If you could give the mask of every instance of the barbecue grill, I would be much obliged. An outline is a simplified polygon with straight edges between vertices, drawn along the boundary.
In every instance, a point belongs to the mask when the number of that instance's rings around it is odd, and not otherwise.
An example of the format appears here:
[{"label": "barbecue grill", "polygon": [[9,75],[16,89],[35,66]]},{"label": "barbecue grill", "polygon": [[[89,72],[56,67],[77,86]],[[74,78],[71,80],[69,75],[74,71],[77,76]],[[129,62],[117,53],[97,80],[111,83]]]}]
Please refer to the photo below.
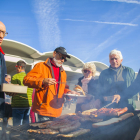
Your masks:
[{"label": "barbecue grill", "polygon": [[[29,125],[25,125],[19,126],[9,127],[8,129],[10,132],[10,140],[32,140],[30,139],[39,140],[67,140],[65,139],[72,140],[110,140],[133,140],[135,137],[139,129],[140,123],[140,113],[139,113],[135,111],[134,114],[134,116],[127,119],[123,121],[110,125],[97,128],[93,128],[92,126],[92,122],[86,122],[82,123],[80,128],[90,129],[90,132],[83,135],[81,135],[77,137],[67,138],[61,137],[57,137],[56,138],[57,134],[53,135],[44,134],[32,133],[27,132],[28,129],[37,129],[37,127],[33,127]],[[14,136],[13,134],[14,132]],[[16,136],[17,135],[19,136]]]}]

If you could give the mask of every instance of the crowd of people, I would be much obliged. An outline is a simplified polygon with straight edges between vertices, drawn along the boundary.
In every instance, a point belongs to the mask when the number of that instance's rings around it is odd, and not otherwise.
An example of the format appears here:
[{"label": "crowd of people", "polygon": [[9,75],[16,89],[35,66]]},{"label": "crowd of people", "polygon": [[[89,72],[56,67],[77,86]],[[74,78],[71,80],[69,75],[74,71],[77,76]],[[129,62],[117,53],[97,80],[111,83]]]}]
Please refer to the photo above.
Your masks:
[{"label": "crowd of people", "polygon": [[[27,94],[10,93],[0,93],[0,117],[4,118],[5,122],[7,122],[7,117],[13,117],[13,126],[25,124],[29,124],[29,116],[30,114],[32,124],[35,120],[35,112],[38,116],[38,121],[53,120],[61,115],[65,99],[69,101],[72,99],[64,95],[67,93],[74,94],[79,94],[79,93],[66,87],[67,80],[67,76],[62,64],[70,58],[65,48],[63,47],[57,47],[54,51],[52,57],[46,59],[46,61],[37,63],[34,67],[29,73],[25,74],[26,64],[24,61],[18,61],[15,67],[17,74],[11,76],[7,74],[6,66],[4,57],[4,53],[0,46],[0,85],[4,83],[20,85],[24,86],[28,86]],[[112,50],[109,54],[110,67],[102,71],[98,79],[95,77],[96,71],[96,66],[92,63],[85,63],[82,69],[83,77],[77,79],[77,85],[81,86],[84,91],[86,95],[86,98],[77,98],[76,112],[81,111],[81,112],[88,109],[95,108],[99,109],[110,102],[114,102],[111,107],[115,108],[119,108],[128,107],[129,110],[132,111],[136,108],[136,104],[132,97],[138,93],[140,89],[139,82],[140,84],[140,79],[139,72],[137,78],[133,69],[122,65],[123,57],[121,52],[117,50]],[[12,97],[11,103],[12,111],[12,115],[5,115],[6,102],[4,101],[5,97],[5,94]],[[0,45],[1,46],[3,39],[7,34],[5,25],[0,21]],[[5,125],[3,125],[3,129],[5,129]]]}]

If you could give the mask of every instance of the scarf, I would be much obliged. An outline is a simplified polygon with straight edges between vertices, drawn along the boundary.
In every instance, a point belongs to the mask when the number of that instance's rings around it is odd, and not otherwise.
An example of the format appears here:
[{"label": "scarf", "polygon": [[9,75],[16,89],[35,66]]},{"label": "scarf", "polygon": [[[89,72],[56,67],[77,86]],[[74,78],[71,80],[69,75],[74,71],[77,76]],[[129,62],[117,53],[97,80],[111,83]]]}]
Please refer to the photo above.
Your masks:
[{"label": "scarf", "polygon": [[85,77],[81,80],[82,84],[82,88],[84,91],[84,92],[88,93],[88,84],[92,77],[92,76],[88,78],[85,78]]},{"label": "scarf", "polygon": [[0,52],[5,55],[5,54],[0,46]]}]

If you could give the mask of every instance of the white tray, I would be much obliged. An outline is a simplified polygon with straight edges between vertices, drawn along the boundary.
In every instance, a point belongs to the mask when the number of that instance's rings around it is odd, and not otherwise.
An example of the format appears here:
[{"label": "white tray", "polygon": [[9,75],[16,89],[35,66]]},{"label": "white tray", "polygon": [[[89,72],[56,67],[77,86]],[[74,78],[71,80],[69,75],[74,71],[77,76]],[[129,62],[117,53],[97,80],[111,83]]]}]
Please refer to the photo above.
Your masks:
[{"label": "white tray", "polygon": [[85,95],[81,95],[73,94],[64,94],[66,95],[74,97],[87,97]]},{"label": "white tray", "polygon": [[4,83],[3,85],[2,83],[1,90],[1,91],[6,92],[12,93],[16,93],[27,94],[27,88],[29,87],[25,86],[18,85],[12,84],[8,84]]}]

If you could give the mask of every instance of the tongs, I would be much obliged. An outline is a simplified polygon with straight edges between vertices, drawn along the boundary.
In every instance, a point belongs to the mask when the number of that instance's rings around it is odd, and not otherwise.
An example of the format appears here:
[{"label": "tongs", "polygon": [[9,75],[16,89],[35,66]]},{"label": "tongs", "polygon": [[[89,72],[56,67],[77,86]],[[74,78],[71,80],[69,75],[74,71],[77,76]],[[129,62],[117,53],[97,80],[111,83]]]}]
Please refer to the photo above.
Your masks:
[{"label": "tongs", "polygon": [[105,108],[109,106],[115,102],[112,102],[100,108],[101,110],[101,108]]}]

